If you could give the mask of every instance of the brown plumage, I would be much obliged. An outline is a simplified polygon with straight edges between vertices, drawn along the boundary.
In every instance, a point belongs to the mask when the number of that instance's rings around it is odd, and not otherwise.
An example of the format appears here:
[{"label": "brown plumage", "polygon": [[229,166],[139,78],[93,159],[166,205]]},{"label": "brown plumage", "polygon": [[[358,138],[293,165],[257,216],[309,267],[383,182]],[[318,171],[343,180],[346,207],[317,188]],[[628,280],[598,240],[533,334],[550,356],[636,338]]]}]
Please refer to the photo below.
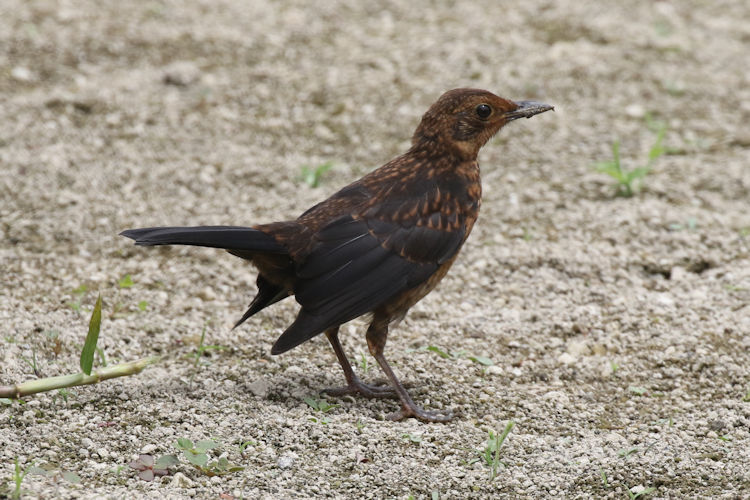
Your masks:
[{"label": "brown plumage", "polygon": [[[224,226],[145,228],[121,232],[139,245],[185,244],[223,248],[234,255],[251,261],[258,269],[258,294],[236,326],[266,307],[293,294],[301,307],[297,317],[271,348],[273,354],[283,353],[324,331],[344,371],[347,386],[325,391],[334,395],[358,393],[366,397],[398,397],[402,409],[390,418],[415,417],[424,421],[448,421],[452,416],[423,410],[414,403],[389,366],[383,354],[390,323],[401,318],[445,276],[476,221],[481,201],[480,173],[477,158],[478,150],[507,122],[551,110],[552,106],[534,102],[513,102],[479,89],[456,89],[445,93],[424,115],[412,139],[410,150],[304,212],[297,220],[246,227]],[[362,383],[354,372],[338,340],[339,325],[368,313],[373,315],[366,336],[369,349],[385,373],[392,387],[377,387]]]}]

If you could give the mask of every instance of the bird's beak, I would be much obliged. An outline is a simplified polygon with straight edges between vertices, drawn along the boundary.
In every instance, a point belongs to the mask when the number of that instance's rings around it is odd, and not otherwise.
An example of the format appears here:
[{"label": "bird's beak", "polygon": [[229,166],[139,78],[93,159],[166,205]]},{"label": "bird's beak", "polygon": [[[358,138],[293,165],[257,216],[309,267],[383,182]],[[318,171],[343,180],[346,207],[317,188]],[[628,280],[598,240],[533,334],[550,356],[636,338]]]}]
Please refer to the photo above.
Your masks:
[{"label": "bird's beak", "polygon": [[554,106],[536,101],[518,101],[514,103],[518,106],[515,110],[504,114],[506,121],[511,121],[520,118],[529,118],[533,116],[550,110],[554,110]]}]

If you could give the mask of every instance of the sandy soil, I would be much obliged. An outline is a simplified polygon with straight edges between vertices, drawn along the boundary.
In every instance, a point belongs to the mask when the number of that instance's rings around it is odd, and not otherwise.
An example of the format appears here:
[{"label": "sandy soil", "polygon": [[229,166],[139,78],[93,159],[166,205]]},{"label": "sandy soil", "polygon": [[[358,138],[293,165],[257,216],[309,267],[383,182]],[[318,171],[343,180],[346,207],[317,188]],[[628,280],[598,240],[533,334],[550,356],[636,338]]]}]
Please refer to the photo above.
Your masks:
[{"label": "sandy soil", "polygon": [[[28,475],[21,486],[27,498],[491,498],[747,498],[750,486],[750,5],[742,1],[551,2],[546,0],[428,2],[304,2],[4,0],[0,6],[0,384],[16,382],[40,376],[74,373],[97,292],[104,296],[105,314],[100,344],[109,364],[160,354],[165,359],[140,375],[72,390],[66,398],[56,392],[0,405],[0,496],[11,494],[14,462],[46,468],[48,475]],[[462,416],[444,426],[382,420],[395,403],[343,398],[326,414],[314,411],[303,399],[343,379],[324,337],[273,358],[269,346],[295,315],[295,303],[282,303],[232,332],[230,328],[254,294],[254,270],[226,253],[196,248],[142,249],[116,235],[125,228],[170,224],[250,224],[295,217],[306,207],[404,150],[421,114],[444,90],[461,86],[483,87],[510,98],[543,100],[557,110],[507,127],[482,152],[484,199],[480,220],[451,273],[391,334],[387,354],[421,405],[458,410]],[[219,442],[211,453],[245,469],[213,478],[182,461],[168,475],[146,483],[127,464],[141,454],[176,454],[177,437]],[[615,198],[610,180],[590,165],[610,158],[612,142],[619,139],[625,167],[641,166],[655,140],[653,120],[665,122],[667,154],[657,159],[638,196]],[[344,342],[366,380],[383,378],[366,351],[361,321],[345,326]],[[516,424],[500,450],[497,478],[479,458],[490,431],[501,432],[509,420]],[[301,168],[330,162],[335,165],[314,189],[300,180]],[[196,365],[193,355],[204,327],[209,349]],[[486,356],[495,364],[486,368],[469,357]],[[430,345],[455,355],[446,359],[427,349]],[[119,288],[123,276],[131,275],[133,287]]]}]

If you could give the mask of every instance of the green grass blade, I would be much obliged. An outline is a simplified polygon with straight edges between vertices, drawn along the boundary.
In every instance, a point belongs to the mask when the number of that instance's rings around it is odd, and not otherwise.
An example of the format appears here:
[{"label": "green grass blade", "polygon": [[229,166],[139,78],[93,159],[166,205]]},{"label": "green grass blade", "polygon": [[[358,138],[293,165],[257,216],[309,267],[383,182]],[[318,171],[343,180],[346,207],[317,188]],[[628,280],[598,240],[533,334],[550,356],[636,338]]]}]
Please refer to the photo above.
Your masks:
[{"label": "green grass blade", "polygon": [[100,293],[90,319],[88,333],[81,353],[80,362],[81,369],[86,375],[90,375],[92,369],[94,356],[100,331],[101,321],[101,313],[102,301]]},{"label": "green grass blade", "polygon": [[621,169],[620,155],[619,150],[620,144],[619,140],[614,141],[612,146],[613,154],[613,163],[616,170],[621,174],[622,170]]},{"label": "green grass blade", "polygon": [[118,285],[121,289],[133,287],[134,283],[130,275],[126,274],[125,276],[118,281]]},{"label": "green grass blade", "polygon": [[482,356],[469,356],[468,360],[469,359],[474,362],[480,364],[484,366],[490,366],[494,365],[494,362],[489,358]]},{"label": "green grass blade", "polygon": [[427,350],[433,352],[437,354],[442,358],[447,359],[451,358],[452,356],[448,353],[436,346],[429,346],[428,345]]},{"label": "green grass blade", "polygon": [[499,439],[498,444],[498,449],[503,444],[505,440],[512,430],[515,424],[515,422],[511,420],[509,420],[504,430]]},{"label": "green grass blade", "polygon": [[666,126],[662,126],[659,130],[657,134],[657,138],[654,144],[651,148],[649,152],[649,157],[648,161],[649,165],[655,160],[666,152],[666,149],[663,145],[663,140],[665,136],[666,132]]},{"label": "green grass blade", "polygon": [[631,184],[633,181],[642,179],[651,171],[651,167],[639,167],[634,169],[627,172],[626,176],[626,180],[627,184]]}]

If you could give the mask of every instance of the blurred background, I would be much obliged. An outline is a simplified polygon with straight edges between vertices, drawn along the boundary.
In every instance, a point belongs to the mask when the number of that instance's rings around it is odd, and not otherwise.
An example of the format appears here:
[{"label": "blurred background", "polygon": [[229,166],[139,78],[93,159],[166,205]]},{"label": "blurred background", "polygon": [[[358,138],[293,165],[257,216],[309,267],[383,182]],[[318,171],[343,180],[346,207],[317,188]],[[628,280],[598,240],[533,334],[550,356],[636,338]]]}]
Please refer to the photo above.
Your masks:
[{"label": "blurred background", "polygon": [[[3,196],[21,199],[13,214],[57,213],[73,219],[76,233],[103,223],[97,215],[113,194],[127,200],[122,209],[156,224],[185,216],[251,222],[271,220],[282,212],[291,218],[320,192],[291,203],[288,196],[257,206],[253,186],[262,186],[264,195],[274,197],[298,176],[300,167],[335,162],[336,186],[379,165],[405,149],[422,112],[445,90],[461,86],[482,87],[512,99],[536,99],[556,104],[556,114],[538,123],[525,123],[497,137],[496,144],[514,143],[512,147],[487,148],[482,157],[489,185],[530,181],[539,190],[581,189],[581,184],[603,178],[592,175],[591,163],[609,158],[612,141],[619,139],[638,162],[655,141],[645,119],[661,120],[669,127],[666,143],[673,153],[696,155],[719,151],[732,155],[747,149],[748,87],[746,6],[741,2],[411,2],[330,2],[312,7],[308,2],[163,2],[5,1],[1,7],[0,87],[3,95],[1,160],[8,175],[2,183]],[[748,177],[727,164],[720,179],[701,162],[678,166],[668,161],[649,185],[658,192],[681,183],[746,199]],[[107,213],[106,233],[114,233],[125,221]],[[83,197],[97,197],[99,207],[81,207]],[[53,223],[40,232],[67,232]],[[171,198],[165,208],[152,198]],[[180,200],[195,208],[188,214]]]}]

